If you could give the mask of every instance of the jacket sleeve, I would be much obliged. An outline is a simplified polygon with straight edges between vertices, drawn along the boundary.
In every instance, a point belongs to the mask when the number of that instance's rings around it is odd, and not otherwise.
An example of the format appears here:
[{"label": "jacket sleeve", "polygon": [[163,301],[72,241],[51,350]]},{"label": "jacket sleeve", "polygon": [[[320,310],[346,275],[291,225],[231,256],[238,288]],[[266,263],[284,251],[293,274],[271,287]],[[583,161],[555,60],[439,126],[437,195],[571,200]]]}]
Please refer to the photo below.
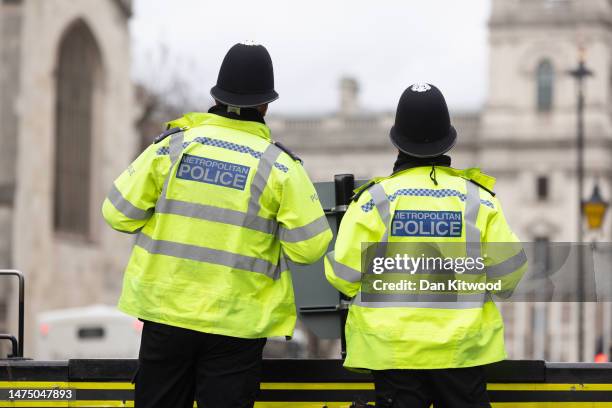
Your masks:
[{"label": "jacket sleeve", "polygon": [[325,258],[325,275],[330,284],[349,297],[354,297],[361,288],[362,268],[362,243],[379,242],[385,228],[376,208],[366,211],[361,207],[370,200],[370,194],[365,191],[357,202],[352,202],[348,208],[342,220],[337,236],[334,251],[328,253]]},{"label": "jacket sleeve", "polygon": [[483,247],[485,256],[484,260],[486,268],[487,281],[492,283],[501,282],[501,290],[494,293],[498,296],[504,298],[510,297],[521,279],[527,270],[528,266],[527,258],[521,242],[508,225],[498,199],[493,199],[495,209],[489,216],[484,236]]},{"label": "jacket sleeve", "polygon": [[291,260],[297,263],[307,264],[314,263],[324,255],[332,238],[332,233],[321,205],[316,191],[303,166],[296,162],[294,167],[290,171],[290,176],[286,178],[283,184],[277,218],[279,225],[279,237],[283,251]]},{"label": "jacket sleeve", "polygon": [[163,184],[163,176],[159,170],[163,160],[169,160],[164,156],[157,155],[158,149],[162,148],[162,143],[149,146],[114,182],[102,206],[102,213],[109,226],[118,231],[128,233],[134,233],[139,231],[151,217]]}]

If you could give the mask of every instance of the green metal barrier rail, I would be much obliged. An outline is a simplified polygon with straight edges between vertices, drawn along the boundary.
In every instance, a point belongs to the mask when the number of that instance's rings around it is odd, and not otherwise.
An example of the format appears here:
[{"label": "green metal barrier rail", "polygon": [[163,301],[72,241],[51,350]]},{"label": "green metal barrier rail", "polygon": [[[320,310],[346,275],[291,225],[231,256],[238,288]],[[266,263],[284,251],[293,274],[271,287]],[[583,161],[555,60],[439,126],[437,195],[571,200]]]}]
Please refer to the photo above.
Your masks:
[{"label": "green metal barrier rail", "polygon": [[[24,360],[0,360],[0,407],[133,407],[133,386],[131,380],[136,368],[136,360],[76,360],[52,362],[43,362]],[[488,388],[494,408],[527,408],[612,407],[612,364],[587,364],[547,363],[540,361],[506,361],[488,367]],[[255,408],[293,407],[298,408],[347,408],[356,400],[373,401],[373,386],[370,375],[348,371],[343,368],[340,360],[279,360],[265,360],[261,392]],[[64,393],[64,399],[42,400],[41,390],[71,390],[70,400]],[[38,399],[9,399],[9,390],[39,390],[39,395],[30,394]]]}]

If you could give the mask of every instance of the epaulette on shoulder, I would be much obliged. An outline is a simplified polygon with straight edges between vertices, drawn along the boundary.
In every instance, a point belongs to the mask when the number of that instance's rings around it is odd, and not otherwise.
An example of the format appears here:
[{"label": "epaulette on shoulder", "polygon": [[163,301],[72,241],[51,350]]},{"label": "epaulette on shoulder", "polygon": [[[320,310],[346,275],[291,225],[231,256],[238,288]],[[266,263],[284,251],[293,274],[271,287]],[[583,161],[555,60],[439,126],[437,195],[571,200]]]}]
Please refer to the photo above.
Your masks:
[{"label": "epaulette on shoulder", "polygon": [[300,158],[296,155],[289,149],[281,143],[279,142],[274,142],[275,147],[276,146],[290,156],[294,161],[298,161],[301,163],[303,163],[302,159]]},{"label": "epaulette on shoulder", "polygon": [[168,129],[160,134],[154,139],[154,143],[156,144],[162,141],[169,136],[173,134],[177,133],[181,131],[181,127],[175,127]]},{"label": "epaulette on shoulder", "polygon": [[471,182],[489,193],[493,197],[495,197],[496,193],[490,189],[484,186],[478,182],[472,179],[467,179]]},{"label": "epaulette on shoulder", "polygon": [[366,191],[372,186],[377,183],[378,179],[373,179],[354,190],[354,195],[351,197],[351,201],[357,202],[362,194]]},{"label": "epaulette on shoulder", "polygon": [[488,192],[492,196],[496,196],[493,190],[496,182],[495,178],[482,172],[479,168],[469,168],[464,170],[454,170],[456,175],[468,180],[479,187]]}]

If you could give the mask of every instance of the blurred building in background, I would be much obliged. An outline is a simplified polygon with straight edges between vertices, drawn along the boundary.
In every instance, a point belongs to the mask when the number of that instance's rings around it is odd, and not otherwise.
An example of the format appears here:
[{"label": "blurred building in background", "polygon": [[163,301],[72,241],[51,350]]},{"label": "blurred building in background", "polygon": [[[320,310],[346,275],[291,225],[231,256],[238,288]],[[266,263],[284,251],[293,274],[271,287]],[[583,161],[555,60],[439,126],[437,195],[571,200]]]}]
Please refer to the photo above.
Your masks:
[{"label": "blurred building in background", "polygon": [[[586,138],[586,191],[590,192],[596,180],[606,196],[610,197],[612,170],[612,0],[493,0],[490,21],[489,93],[483,111],[467,113],[454,112],[453,122],[459,133],[458,145],[451,153],[453,165],[460,168],[478,166],[499,180],[496,188],[510,224],[523,241],[546,243],[552,241],[568,242],[576,240],[578,216],[578,199],[576,163],[576,84],[568,72],[576,66],[580,47],[586,49],[587,66],[596,74],[587,81],[585,118]],[[297,152],[304,160],[306,168],[316,181],[331,181],[334,174],[354,173],[361,178],[390,174],[396,154],[388,138],[388,132],[393,122],[394,112],[371,112],[363,108],[368,102],[358,100],[358,82],[352,78],[343,78],[340,83],[338,112],[322,116],[297,115],[272,117],[268,121],[275,137]],[[533,304],[502,304],[509,353],[512,358],[543,358],[553,361],[576,361],[578,357],[578,305],[569,303]],[[586,304],[585,357],[595,356],[596,345],[604,338],[603,327],[609,327],[610,304]],[[608,221],[598,236],[589,238],[610,241],[610,225]],[[544,246],[535,262],[548,263]]]},{"label": "blurred building in background", "polygon": [[[595,75],[586,81],[585,120],[585,190],[590,193],[596,180],[609,198],[612,161],[612,2],[604,0],[494,0],[490,22],[490,65],[489,94],[482,118],[480,137],[483,150],[478,153],[477,162],[499,178],[498,190],[506,209],[508,218],[523,240],[544,243],[551,241],[577,241],[578,203],[576,124],[577,89],[575,80],[567,73],[577,66],[581,47],[585,51],[586,63]],[[554,361],[575,361],[579,359],[578,338],[578,304],[534,304],[518,303],[504,309],[512,355],[542,358]],[[609,326],[609,303],[596,306],[592,304],[585,304],[585,341],[583,355],[592,361],[599,338],[609,339],[610,333],[602,334],[602,327]],[[588,237],[588,241],[597,238],[604,241],[610,241],[610,223],[606,222],[598,236]],[[549,263],[547,251],[539,251],[539,257],[531,262]],[[602,350],[608,354],[609,344]],[[604,305],[608,312],[602,313]]]},{"label": "blurred building in background", "polygon": [[[135,155],[138,144],[134,123],[133,87],[130,76],[130,41],[127,22],[131,14],[131,2],[119,0],[78,1],[70,0],[2,0],[0,4],[0,135],[0,266],[20,269],[27,274],[26,354],[32,355],[35,316],[41,311],[99,303],[114,304],[121,284],[121,272],[130,248],[129,239],[106,228],[100,213],[100,206],[112,181]],[[11,299],[4,284],[0,298],[0,332],[8,325],[6,318]]]},{"label": "blurred building in background", "polygon": [[[130,240],[105,227],[98,208],[112,181],[159,130],[161,123],[191,107],[165,106],[155,87],[140,83],[135,93],[131,82],[128,22],[131,12],[131,1],[109,0],[0,0],[0,229],[0,267],[16,267],[28,273],[28,335],[32,338],[34,316],[41,311],[100,303],[115,304],[121,282],[121,274],[130,249]],[[452,154],[455,167],[478,166],[498,179],[497,190],[510,223],[523,241],[575,241],[578,210],[576,174],[576,86],[567,72],[576,65],[579,47],[585,47],[587,63],[595,74],[586,85],[586,192],[598,181],[604,196],[610,197],[612,172],[612,5],[610,0],[492,0],[489,41],[489,94],[481,112],[453,112],[453,122],[459,133],[459,142]],[[387,137],[395,113],[368,111],[368,101],[360,100],[358,80],[346,77],[340,81],[338,111],[327,115],[273,115],[267,120],[275,137],[301,156],[314,181],[330,181],[335,173],[353,173],[360,178],[390,174],[396,154]],[[578,310],[575,304],[516,304],[503,304],[509,352],[512,358],[544,358],[555,361],[577,361]],[[585,356],[593,356],[603,333],[603,306],[588,305],[586,316]],[[7,326],[8,286],[0,286],[0,332]],[[610,222],[591,239],[610,240]],[[532,262],[548,262],[545,250]]]}]

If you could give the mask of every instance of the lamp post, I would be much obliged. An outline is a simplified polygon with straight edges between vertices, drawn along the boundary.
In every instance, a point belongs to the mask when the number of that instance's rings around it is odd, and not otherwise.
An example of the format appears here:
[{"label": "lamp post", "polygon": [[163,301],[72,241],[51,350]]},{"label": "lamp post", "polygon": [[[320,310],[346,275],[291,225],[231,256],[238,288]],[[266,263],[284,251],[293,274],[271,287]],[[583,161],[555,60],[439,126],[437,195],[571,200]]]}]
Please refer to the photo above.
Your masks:
[{"label": "lamp post", "polygon": [[588,229],[591,230],[597,230],[601,228],[606,214],[609,203],[604,200],[601,195],[599,185],[595,184],[591,197],[582,204],[583,211],[586,217]]},{"label": "lamp post", "polygon": [[583,211],[584,179],[584,89],[585,79],[594,74],[586,67],[584,47],[580,47],[578,66],[568,73],[575,78],[577,86],[577,138],[576,142],[577,150],[577,174],[578,196],[578,206],[579,210],[577,226],[578,262],[577,287],[579,299],[578,336],[578,355],[580,361],[584,361],[584,308],[582,303],[584,299],[584,276],[582,244],[583,244]]},{"label": "lamp post", "polygon": [[[609,204],[609,203],[602,198],[599,186],[596,182],[590,198],[586,201],[584,201],[582,206],[583,212],[586,218],[588,229],[592,231],[600,229],[602,227]],[[612,340],[612,317],[610,308],[608,303],[603,303],[602,317],[603,323],[602,350],[595,358],[595,362],[610,361],[609,351]],[[608,285],[606,293],[611,289]],[[592,249],[596,250],[596,246]]]}]

